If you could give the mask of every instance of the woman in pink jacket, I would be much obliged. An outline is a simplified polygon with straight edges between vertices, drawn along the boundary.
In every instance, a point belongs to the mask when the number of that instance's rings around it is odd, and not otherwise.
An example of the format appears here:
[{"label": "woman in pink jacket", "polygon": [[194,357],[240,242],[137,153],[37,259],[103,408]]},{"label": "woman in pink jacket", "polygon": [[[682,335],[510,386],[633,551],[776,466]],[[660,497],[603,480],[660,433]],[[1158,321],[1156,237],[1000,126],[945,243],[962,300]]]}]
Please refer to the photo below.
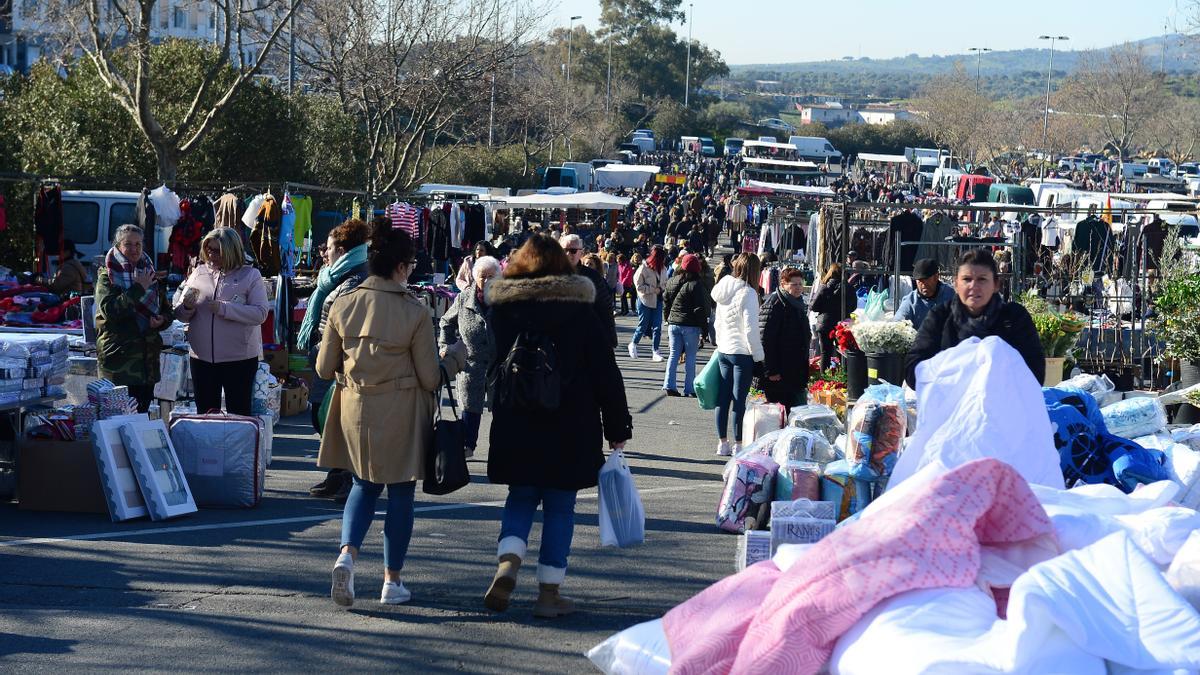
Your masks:
[{"label": "woman in pink jacket", "polygon": [[176,309],[176,317],[188,324],[188,337],[197,410],[202,413],[220,409],[223,389],[227,412],[250,416],[253,384],[262,352],[261,326],[267,318],[269,307],[264,283],[259,270],[246,264],[240,235],[232,228],[221,227],[209,232],[201,242],[201,263],[187,280],[181,304]]}]

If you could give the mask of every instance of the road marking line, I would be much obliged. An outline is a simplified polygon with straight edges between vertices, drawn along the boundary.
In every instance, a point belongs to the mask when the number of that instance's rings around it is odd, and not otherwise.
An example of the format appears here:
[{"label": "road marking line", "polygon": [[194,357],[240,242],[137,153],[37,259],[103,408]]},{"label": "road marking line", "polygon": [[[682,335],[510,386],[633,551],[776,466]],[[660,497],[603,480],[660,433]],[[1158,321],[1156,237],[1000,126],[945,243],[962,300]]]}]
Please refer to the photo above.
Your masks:
[{"label": "road marking line", "polygon": [[[116,531],[70,535],[58,537],[20,539],[8,541],[0,541],[0,548],[108,539],[119,539],[152,535],[256,527],[268,525],[317,522],[342,518],[342,510],[319,515],[185,526],[152,528],[126,531]],[[468,508],[504,506],[505,500],[483,502],[438,504],[414,508],[414,512],[419,513],[470,509]],[[677,486],[638,490],[641,495],[697,489],[697,486]],[[596,499],[598,495],[594,491],[577,495],[580,500]],[[375,516],[385,516],[387,512],[377,512]]]}]

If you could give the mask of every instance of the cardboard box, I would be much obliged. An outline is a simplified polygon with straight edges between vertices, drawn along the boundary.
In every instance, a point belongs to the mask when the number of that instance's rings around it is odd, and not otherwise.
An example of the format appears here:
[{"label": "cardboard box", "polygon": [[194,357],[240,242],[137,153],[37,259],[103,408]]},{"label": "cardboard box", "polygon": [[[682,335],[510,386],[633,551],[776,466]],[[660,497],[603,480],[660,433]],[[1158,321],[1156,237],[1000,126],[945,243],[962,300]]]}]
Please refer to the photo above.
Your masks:
[{"label": "cardboard box", "polygon": [[24,439],[19,443],[18,476],[19,509],[30,510],[109,514],[109,509],[105,498],[91,441],[64,441]]},{"label": "cardboard box", "polygon": [[288,417],[302,414],[308,410],[308,387],[300,381],[299,386],[285,386],[282,393],[281,406],[281,417]]},{"label": "cardboard box", "polygon": [[287,351],[281,349],[279,350],[264,350],[263,360],[269,364],[271,374],[284,379],[288,373],[288,362],[289,356]]}]

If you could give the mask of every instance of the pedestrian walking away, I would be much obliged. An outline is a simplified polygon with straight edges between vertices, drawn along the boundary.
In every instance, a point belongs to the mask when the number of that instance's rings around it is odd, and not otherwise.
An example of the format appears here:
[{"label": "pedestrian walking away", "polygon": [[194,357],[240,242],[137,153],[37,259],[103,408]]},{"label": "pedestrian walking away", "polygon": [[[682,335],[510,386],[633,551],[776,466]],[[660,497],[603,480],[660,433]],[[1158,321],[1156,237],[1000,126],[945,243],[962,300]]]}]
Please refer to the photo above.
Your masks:
[{"label": "pedestrian walking away", "polygon": [[[373,223],[368,264],[370,276],[351,292],[334,302],[317,357],[317,375],[337,380],[318,454],[318,466],[352,471],[354,484],[343,512],[340,552],[333,567],[331,595],[336,604],[349,607],[355,600],[355,565],[375,512],[376,502],[386,487],[389,497],[384,529],[384,579],[379,602],[399,605],[412,597],[400,579],[413,529],[415,481],[423,475],[424,451],[432,437],[433,421],[441,374],[431,314],[408,290],[406,282],[416,263],[415,247],[406,232]],[[463,362],[463,349],[454,349],[444,361],[448,373],[456,374]]]},{"label": "pedestrian walking away", "polygon": [[701,277],[701,262],[699,256],[687,254],[682,257],[681,271],[672,277],[667,283],[663,298],[667,316],[669,339],[669,354],[666,364],[663,388],[668,396],[677,397],[681,395],[677,388],[677,374],[680,357],[684,357],[684,385],[683,396],[694,397],[695,370],[701,332],[707,330],[710,312],[710,291]]},{"label": "pedestrian walking away", "polygon": [[[755,364],[762,361],[764,356],[759,330],[759,303],[757,289],[752,284],[760,277],[761,265],[759,258],[753,254],[740,254],[733,260],[731,274],[718,282],[712,293],[713,300],[717,303],[715,324],[717,357],[720,375],[720,385],[715,413],[719,441],[717,455],[728,456],[740,451],[743,419]],[[729,415],[732,411],[734,438],[732,445],[728,440]]]},{"label": "pedestrian walking away", "polygon": [[[496,395],[490,437],[488,476],[491,483],[509,485],[497,546],[498,568],[483,601],[492,611],[506,611],[527,551],[530,531],[539,504],[544,512],[537,571],[539,591],[533,615],[551,619],[574,612],[574,603],[558,593],[565,579],[574,528],[574,513],[577,491],[598,485],[598,473],[604,462],[603,440],[619,450],[632,435],[632,419],[628,411],[623,380],[599,320],[591,308],[595,295],[594,284],[579,275],[557,242],[545,235],[535,235],[512,256],[502,278],[493,282],[487,292],[500,361],[495,378]],[[536,354],[557,367],[509,369],[503,364],[526,359],[534,345]]]}]

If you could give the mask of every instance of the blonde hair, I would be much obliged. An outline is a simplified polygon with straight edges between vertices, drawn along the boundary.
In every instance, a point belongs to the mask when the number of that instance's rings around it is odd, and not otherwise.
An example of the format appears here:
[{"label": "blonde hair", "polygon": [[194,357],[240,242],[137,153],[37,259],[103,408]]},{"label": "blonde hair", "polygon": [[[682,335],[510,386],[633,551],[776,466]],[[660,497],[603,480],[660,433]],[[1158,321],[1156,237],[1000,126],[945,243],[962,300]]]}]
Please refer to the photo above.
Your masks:
[{"label": "blonde hair", "polygon": [[[209,232],[202,240],[200,250],[200,257],[205,262],[215,266],[223,272],[231,271],[242,267],[245,263],[243,247],[241,237],[237,231],[228,227],[218,227]],[[219,244],[221,252],[218,260],[211,260],[205,247],[211,241],[215,241]]]}]

